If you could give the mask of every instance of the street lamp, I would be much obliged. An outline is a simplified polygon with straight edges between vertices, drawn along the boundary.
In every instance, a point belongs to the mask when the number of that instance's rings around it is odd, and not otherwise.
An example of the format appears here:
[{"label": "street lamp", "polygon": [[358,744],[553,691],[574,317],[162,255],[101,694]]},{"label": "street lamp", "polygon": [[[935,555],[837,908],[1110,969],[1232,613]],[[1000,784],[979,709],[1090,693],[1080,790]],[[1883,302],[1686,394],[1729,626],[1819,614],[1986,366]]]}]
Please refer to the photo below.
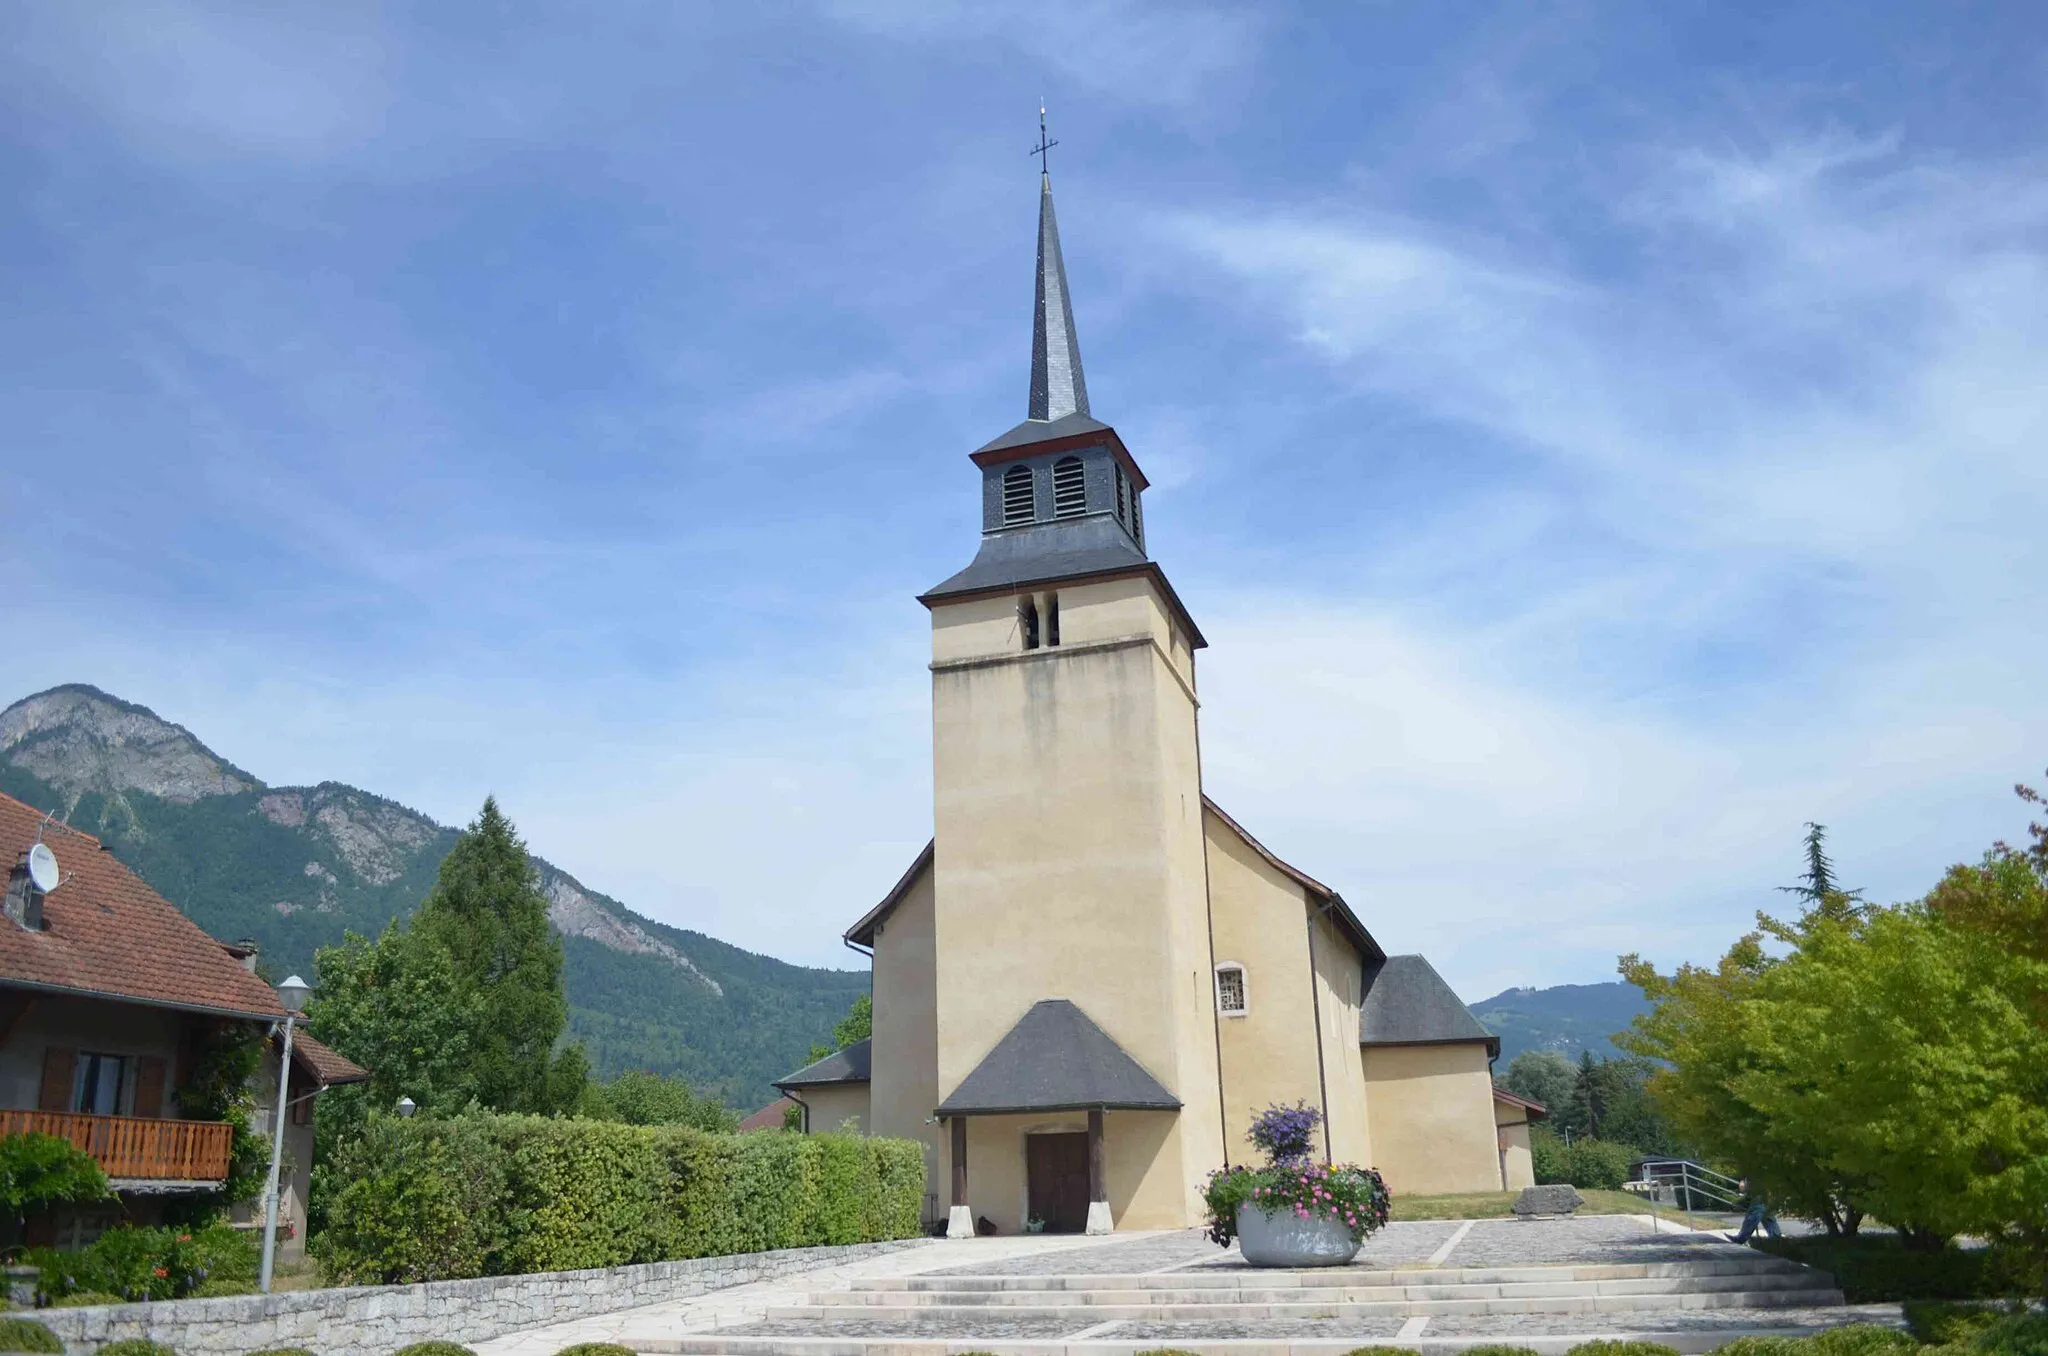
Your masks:
[{"label": "street lamp", "polygon": [[396,1114],[402,1119],[408,1119],[412,1117],[417,1109],[417,1104],[408,1096],[402,1096],[395,1106]]},{"label": "street lamp", "polygon": [[279,986],[277,991],[286,1013],[282,1026],[282,1048],[265,1207],[265,1217],[260,1274],[260,1290],[267,1294],[272,1288],[277,1220],[280,1200],[280,1173],[294,1024],[295,1017],[302,1011],[311,992],[310,986],[294,973]]}]

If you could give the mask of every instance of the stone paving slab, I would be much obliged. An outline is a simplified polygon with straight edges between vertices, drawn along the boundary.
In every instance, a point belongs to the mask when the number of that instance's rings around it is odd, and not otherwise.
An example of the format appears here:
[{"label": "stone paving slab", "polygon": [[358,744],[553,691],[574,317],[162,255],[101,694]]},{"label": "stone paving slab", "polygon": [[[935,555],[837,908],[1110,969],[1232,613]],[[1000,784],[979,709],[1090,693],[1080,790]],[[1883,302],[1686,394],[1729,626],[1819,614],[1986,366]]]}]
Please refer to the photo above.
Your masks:
[{"label": "stone paving slab", "polygon": [[1557,1265],[1579,1263],[1612,1263],[1623,1264],[1695,1260],[1707,1257],[1739,1257],[1754,1251],[1728,1242],[1717,1233],[1678,1231],[1669,1222],[1653,1225],[1650,1215],[1638,1216],[1592,1216],[1552,1220],[1479,1220],[1459,1243],[1445,1264],[1465,1268],[1512,1265]]}]

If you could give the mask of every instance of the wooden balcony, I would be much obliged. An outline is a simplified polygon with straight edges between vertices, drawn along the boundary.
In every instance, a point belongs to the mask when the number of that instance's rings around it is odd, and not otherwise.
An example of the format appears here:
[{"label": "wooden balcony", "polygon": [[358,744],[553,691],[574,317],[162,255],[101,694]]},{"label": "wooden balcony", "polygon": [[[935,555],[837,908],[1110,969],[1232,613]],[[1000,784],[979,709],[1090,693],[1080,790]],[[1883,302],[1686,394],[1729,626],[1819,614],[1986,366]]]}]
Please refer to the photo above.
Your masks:
[{"label": "wooden balcony", "polygon": [[62,1137],[94,1158],[110,1178],[167,1181],[223,1181],[227,1176],[233,1128],[225,1122],[206,1122],[19,1110],[0,1110],[0,1136],[33,1132]]}]

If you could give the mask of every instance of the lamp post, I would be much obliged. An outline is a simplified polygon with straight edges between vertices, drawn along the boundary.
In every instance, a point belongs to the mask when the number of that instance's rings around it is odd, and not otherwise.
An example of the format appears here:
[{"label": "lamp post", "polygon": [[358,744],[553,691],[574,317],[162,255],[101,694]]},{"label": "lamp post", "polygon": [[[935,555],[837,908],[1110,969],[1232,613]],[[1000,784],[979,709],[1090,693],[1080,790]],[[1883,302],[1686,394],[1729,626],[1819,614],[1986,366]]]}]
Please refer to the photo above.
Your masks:
[{"label": "lamp post", "polygon": [[408,1119],[412,1117],[417,1109],[417,1104],[408,1096],[402,1096],[395,1106],[396,1114],[402,1119]]},{"label": "lamp post", "polygon": [[282,1048],[265,1207],[265,1216],[260,1274],[260,1290],[266,1294],[272,1290],[277,1222],[280,1202],[280,1170],[288,1092],[294,1021],[303,1008],[312,989],[295,973],[277,988],[286,1014],[282,1026]]}]

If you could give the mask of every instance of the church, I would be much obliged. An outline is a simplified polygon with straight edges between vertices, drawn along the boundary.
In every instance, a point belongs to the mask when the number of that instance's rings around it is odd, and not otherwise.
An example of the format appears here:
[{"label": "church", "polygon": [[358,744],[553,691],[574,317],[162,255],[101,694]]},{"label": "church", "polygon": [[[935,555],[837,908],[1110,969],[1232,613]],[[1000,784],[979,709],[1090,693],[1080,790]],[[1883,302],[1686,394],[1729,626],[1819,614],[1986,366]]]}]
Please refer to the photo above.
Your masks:
[{"label": "church", "polygon": [[1531,1183],[1527,1126],[1543,1109],[1493,1090],[1489,1069],[1500,1047],[1421,955],[1387,955],[1340,893],[1272,853],[1204,792],[1196,657],[1206,639],[1147,546],[1144,472],[1115,429],[1091,415],[1048,177],[1042,175],[1028,418],[971,454],[980,478],[983,536],[972,562],[919,597],[932,619],[934,837],[886,896],[844,934],[873,960],[873,1036],[790,1075],[775,1086],[804,1107],[806,1127],[921,1139],[928,1165],[927,1220],[957,1237],[991,1224],[1000,1232],[1188,1228],[1203,1220],[1202,1186],[1212,1170],[1256,1157],[1245,1137],[1251,1118],[1273,1103],[1320,1109],[1323,1157],[1378,1168],[1395,1194],[1499,1190]]}]

